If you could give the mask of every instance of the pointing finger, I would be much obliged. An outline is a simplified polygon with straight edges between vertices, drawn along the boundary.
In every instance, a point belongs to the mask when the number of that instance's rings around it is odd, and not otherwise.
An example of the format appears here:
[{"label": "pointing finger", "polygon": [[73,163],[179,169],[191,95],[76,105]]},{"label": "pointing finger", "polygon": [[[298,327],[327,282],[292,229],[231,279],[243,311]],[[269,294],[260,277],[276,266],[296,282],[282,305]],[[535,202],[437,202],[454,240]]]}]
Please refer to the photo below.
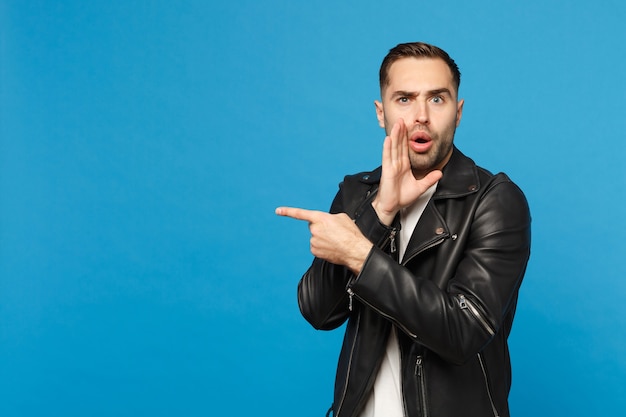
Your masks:
[{"label": "pointing finger", "polygon": [[317,211],[291,207],[278,207],[275,211],[277,215],[293,218],[298,220],[302,220],[310,222],[314,222],[319,217],[322,212]]}]

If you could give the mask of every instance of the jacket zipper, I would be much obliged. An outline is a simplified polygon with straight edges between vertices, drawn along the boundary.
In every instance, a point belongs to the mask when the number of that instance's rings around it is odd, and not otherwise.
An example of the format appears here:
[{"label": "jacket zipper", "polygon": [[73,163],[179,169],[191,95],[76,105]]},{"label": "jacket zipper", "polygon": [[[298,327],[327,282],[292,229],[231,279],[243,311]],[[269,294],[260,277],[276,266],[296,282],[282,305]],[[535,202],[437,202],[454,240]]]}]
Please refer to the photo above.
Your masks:
[{"label": "jacket zipper", "polygon": [[390,251],[393,255],[397,250],[396,241],[396,236],[398,229],[396,228],[392,228],[390,232],[390,234],[387,239],[390,243]]},{"label": "jacket zipper", "polygon": [[[362,303],[366,305],[370,308],[375,311],[383,317],[389,319],[390,321],[392,317],[386,314],[371,304],[366,302],[353,292],[351,288],[347,288],[347,292],[349,296],[349,310],[352,306],[352,298],[356,298]],[[416,334],[412,332],[408,329],[397,322],[393,322],[396,326],[403,330],[403,332],[418,341]]]},{"label": "jacket zipper", "polygon": [[477,320],[483,329],[492,337],[495,335],[495,331],[493,328],[483,316],[475,305],[466,298],[463,294],[459,294],[458,299],[459,305],[462,310],[465,309],[469,310],[471,313]]},{"label": "jacket zipper", "polygon": [[[334,411],[333,416],[340,416],[340,411],[343,405],[346,395],[347,387],[350,375],[350,372],[353,356],[356,343],[357,337],[354,337],[350,351],[345,381],[341,397],[336,413]],[[361,314],[358,314],[355,332],[357,335],[360,324]]]},{"label": "jacket zipper", "polygon": [[[389,236],[385,240],[383,247],[389,242],[390,244],[390,251],[393,255],[397,250],[396,241],[396,235],[399,229],[395,228],[391,228]],[[348,304],[349,311],[353,311],[353,301],[354,293],[351,288],[347,288],[347,292],[349,297],[349,306]]]},{"label": "jacket zipper", "polygon": [[416,357],[415,375],[418,379],[419,388],[420,392],[420,399],[421,405],[420,403],[421,415],[424,417],[428,417],[428,410],[426,406],[426,399],[425,378],[423,366],[423,357],[424,356],[420,355]]},{"label": "jacket zipper", "polygon": [[401,265],[405,265],[411,260],[424,251],[436,246],[444,242],[445,238],[446,237],[442,237],[430,243],[415,253],[413,254],[408,258],[404,258],[401,263]]},{"label": "jacket zipper", "polygon": [[481,369],[484,379],[485,385],[490,403],[493,413],[494,417],[499,417],[499,415],[497,410],[493,401],[493,398],[489,384],[486,370],[482,357],[481,353],[477,354]]},{"label": "jacket zipper", "polygon": [[347,291],[349,298],[349,302],[348,307],[351,312],[353,311],[353,301],[354,293],[352,289],[348,287]]}]

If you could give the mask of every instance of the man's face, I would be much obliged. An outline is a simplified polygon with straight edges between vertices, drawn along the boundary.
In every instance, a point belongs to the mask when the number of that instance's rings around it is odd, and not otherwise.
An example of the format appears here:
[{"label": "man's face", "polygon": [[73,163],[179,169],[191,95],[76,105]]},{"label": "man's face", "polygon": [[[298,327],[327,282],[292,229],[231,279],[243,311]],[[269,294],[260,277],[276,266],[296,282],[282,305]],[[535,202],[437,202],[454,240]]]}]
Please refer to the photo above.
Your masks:
[{"label": "man's face", "polygon": [[419,179],[434,169],[441,169],[448,161],[452,153],[452,147],[455,131],[461,120],[463,100],[457,101],[457,90],[454,84],[452,74],[446,63],[440,58],[411,58],[400,58],[390,66],[388,76],[389,82],[381,93],[383,102],[375,101],[376,110],[379,123],[389,135],[393,126],[399,118],[403,119],[408,135],[409,156],[413,173]]}]

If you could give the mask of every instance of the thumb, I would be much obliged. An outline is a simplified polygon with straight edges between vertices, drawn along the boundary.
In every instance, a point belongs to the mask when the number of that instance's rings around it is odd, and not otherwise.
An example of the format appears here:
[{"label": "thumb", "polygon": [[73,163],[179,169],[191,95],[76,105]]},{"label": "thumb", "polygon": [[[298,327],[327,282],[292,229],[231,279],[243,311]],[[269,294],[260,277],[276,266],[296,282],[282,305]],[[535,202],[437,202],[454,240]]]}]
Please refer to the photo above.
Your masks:
[{"label": "thumb", "polygon": [[421,179],[419,181],[421,186],[426,190],[439,181],[442,177],[442,171],[438,170],[433,170],[426,175]]}]

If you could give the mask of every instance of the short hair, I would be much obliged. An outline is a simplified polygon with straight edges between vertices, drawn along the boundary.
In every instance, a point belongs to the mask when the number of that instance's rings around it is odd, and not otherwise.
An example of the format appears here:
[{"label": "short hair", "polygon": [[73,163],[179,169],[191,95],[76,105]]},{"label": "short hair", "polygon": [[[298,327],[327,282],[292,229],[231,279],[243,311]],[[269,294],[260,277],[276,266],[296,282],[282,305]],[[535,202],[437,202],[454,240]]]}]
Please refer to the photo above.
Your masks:
[{"label": "short hair", "polygon": [[436,46],[421,42],[412,42],[399,44],[390,50],[383,60],[379,72],[379,80],[381,92],[389,83],[389,70],[392,64],[398,60],[404,58],[440,58],[447,64],[452,73],[454,85],[458,91],[460,85],[461,75],[459,68],[453,59],[449,56],[447,52]]}]

